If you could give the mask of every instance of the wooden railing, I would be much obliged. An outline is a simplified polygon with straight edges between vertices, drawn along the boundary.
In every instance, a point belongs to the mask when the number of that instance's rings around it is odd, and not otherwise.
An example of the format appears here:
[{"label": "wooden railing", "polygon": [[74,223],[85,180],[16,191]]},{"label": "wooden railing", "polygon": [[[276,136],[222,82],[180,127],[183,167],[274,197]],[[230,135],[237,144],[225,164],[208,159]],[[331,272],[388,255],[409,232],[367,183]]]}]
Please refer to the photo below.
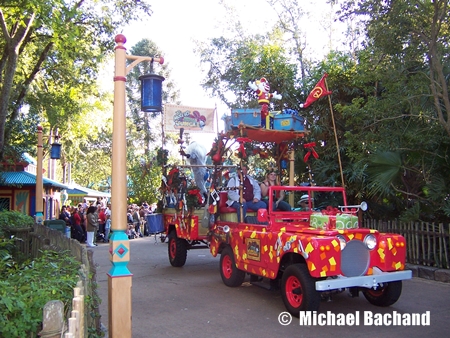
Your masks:
[{"label": "wooden railing", "polygon": [[382,221],[369,219],[364,221],[363,226],[367,228],[376,229],[381,232],[388,232],[400,234],[405,237],[407,245],[407,262],[412,264],[428,266],[446,269],[450,269],[449,250],[450,252],[450,224],[439,223],[413,222],[401,222],[396,220],[392,221]]}]

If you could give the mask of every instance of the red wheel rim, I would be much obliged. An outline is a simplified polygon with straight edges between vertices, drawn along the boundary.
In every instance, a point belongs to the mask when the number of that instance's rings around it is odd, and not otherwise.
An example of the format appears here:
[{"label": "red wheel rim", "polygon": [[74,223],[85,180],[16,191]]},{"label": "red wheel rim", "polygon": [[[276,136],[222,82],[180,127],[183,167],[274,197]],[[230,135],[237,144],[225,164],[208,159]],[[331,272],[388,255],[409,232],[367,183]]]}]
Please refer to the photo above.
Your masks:
[{"label": "red wheel rim", "polygon": [[232,262],[231,258],[227,255],[223,257],[222,264],[222,271],[225,278],[229,279],[232,275]]},{"label": "red wheel rim", "polygon": [[380,287],[382,288],[377,288],[376,290],[372,289],[367,290],[367,293],[374,297],[378,297],[382,295],[385,289],[385,287]]},{"label": "red wheel rim", "polygon": [[170,257],[172,258],[176,257],[176,244],[175,240],[171,240],[170,243]]},{"label": "red wheel rim", "polygon": [[286,297],[288,301],[292,306],[296,308],[300,307],[301,304],[303,299],[303,294],[300,281],[294,276],[289,276],[286,282],[285,289]]}]

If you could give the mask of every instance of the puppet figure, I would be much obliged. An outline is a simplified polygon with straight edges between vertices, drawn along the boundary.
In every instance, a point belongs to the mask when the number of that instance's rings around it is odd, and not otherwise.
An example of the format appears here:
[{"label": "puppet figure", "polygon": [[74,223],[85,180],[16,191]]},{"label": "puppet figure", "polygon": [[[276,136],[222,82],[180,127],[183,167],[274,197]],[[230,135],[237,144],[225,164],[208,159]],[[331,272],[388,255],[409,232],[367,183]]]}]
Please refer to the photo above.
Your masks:
[{"label": "puppet figure", "polygon": [[282,96],[275,91],[274,93],[270,93],[270,87],[269,83],[266,78],[262,78],[253,82],[251,81],[248,83],[249,87],[255,91],[258,96],[258,102],[261,107],[261,124],[264,128],[266,125],[266,118],[269,114],[269,110],[268,106],[271,98],[281,100]]},{"label": "puppet figure", "polygon": [[[195,167],[192,167],[192,171],[194,174],[194,179],[196,184],[200,190],[201,194],[206,198],[207,192],[205,185],[207,177],[206,158],[207,151],[205,147],[201,144],[195,141],[190,143],[186,150],[181,150],[180,153],[181,155],[186,157],[189,165],[195,165]],[[196,166],[199,165],[199,167]]]}]

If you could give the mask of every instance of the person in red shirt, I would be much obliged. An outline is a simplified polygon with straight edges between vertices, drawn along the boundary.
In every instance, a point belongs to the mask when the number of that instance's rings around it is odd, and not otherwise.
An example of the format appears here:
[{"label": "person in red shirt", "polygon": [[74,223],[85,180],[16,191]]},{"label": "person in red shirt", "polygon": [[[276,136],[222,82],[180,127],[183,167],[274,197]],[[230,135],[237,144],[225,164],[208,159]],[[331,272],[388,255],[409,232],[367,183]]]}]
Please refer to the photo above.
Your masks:
[{"label": "person in red shirt", "polygon": [[99,228],[98,233],[101,234],[105,235],[105,229],[106,219],[106,215],[105,211],[106,207],[102,206],[99,213]]},{"label": "person in red shirt", "polygon": [[72,212],[71,219],[71,224],[72,238],[76,239],[77,240],[81,243],[85,242],[84,241],[84,232],[81,226],[81,218],[77,207],[74,207]]}]

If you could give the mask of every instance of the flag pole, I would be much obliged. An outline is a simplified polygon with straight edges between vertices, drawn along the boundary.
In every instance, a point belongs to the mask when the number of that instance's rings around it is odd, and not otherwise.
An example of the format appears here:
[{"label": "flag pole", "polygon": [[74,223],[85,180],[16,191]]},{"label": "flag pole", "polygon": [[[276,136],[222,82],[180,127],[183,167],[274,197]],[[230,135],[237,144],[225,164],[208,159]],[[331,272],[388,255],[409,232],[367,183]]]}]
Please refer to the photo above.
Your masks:
[{"label": "flag pole", "polygon": [[[344,179],[342,165],[340,154],[340,150],[338,141],[337,132],[335,124],[334,114],[332,106],[331,97],[331,95],[328,95],[328,99],[330,108],[333,126],[335,139],[337,150],[338,159],[340,171],[340,174],[342,183],[342,187],[345,188],[345,184]],[[325,77],[325,83],[326,89],[328,92],[328,87],[326,78]]]},{"label": "flag pole", "polygon": [[220,133],[219,132],[219,121],[217,107],[217,103],[215,103],[214,116],[214,118],[216,122],[216,134]]}]

